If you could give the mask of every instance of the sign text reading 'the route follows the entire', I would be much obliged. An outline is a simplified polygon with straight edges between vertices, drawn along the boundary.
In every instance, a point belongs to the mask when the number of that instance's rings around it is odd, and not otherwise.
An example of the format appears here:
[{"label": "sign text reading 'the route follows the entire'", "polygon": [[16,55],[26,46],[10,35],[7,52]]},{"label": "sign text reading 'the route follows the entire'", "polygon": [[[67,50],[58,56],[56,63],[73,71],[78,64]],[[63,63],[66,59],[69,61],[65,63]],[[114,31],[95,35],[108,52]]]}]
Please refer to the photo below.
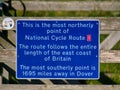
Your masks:
[{"label": "sign text reading 'the route follows the entire'", "polygon": [[36,79],[40,78],[55,79],[97,79],[99,78],[99,20],[66,20],[68,19],[60,20],[51,20],[53,19],[45,20],[26,20],[20,19],[22,20],[17,20],[17,71],[17,78],[23,79],[28,78],[32,78]]}]

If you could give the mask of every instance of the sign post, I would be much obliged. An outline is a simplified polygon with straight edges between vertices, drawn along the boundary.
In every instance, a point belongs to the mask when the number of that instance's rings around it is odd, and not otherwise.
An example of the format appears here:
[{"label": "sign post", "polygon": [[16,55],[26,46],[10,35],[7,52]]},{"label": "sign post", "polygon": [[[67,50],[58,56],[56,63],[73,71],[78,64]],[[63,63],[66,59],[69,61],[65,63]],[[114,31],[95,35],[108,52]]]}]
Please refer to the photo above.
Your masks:
[{"label": "sign post", "polygon": [[17,66],[16,64],[17,71],[16,76],[17,74],[17,78],[23,79],[27,78],[31,78],[38,79],[38,78],[43,79],[41,78],[48,79],[98,79],[99,77],[99,20],[66,20],[68,19],[60,20],[24,20],[20,19],[22,20],[17,20],[17,58],[16,56],[17,62]]}]

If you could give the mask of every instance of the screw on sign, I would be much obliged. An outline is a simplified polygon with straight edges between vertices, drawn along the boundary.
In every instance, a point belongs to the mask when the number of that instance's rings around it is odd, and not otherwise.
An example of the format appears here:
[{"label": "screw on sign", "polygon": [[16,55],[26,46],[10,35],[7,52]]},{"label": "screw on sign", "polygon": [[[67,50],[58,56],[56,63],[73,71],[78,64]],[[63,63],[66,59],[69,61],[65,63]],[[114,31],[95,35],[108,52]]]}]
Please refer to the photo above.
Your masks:
[{"label": "screw on sign", "polygon": [[87,37],[87,41],[90,42],[91,42],[92,39],[91,34],[88,34]]}]

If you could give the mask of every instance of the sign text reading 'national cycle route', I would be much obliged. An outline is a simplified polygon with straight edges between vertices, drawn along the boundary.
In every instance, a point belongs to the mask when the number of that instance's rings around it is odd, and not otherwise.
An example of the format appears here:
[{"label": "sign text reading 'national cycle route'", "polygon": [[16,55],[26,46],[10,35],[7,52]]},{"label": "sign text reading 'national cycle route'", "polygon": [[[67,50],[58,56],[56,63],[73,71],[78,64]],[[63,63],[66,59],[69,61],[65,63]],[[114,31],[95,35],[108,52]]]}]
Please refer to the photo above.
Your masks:
[{"label": "sign text reading 'national cycle route'", "polygon": [[17,29],[17,55],[16,60],[17,58],[17,64],[16,66],[17,70],[16,77],[21,79],[30,78],[36,79],[40,78],[40,79],[44,78],[51,79],[98,79],[99,77],[99,27],[100,25],[99,20],[84,20],[80,19],[78,20],[74,20],[70,19],[70,20],[66,19],[62,20],[58,19],[54,20],[53,19],[43,20],[45,19],[39,20],[30,20],[19,19],[21,20],[17,20],[17,25],[16,23]]}]

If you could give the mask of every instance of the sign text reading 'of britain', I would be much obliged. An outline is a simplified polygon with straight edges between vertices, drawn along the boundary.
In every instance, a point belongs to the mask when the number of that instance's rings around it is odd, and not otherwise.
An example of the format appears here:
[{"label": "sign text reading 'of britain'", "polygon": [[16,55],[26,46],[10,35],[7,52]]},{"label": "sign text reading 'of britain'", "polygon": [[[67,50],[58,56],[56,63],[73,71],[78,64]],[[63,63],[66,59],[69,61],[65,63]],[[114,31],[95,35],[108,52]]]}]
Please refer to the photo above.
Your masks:
[{"label": "sign text reading 'of britain'", "polygon": [[17,78],[25,79],[26,78],[32,78],[36,79],[40,78],[57,79],[64,79],[62,78],[69,79],[98,79],[99,77],[99,21],[97,20],[68,20],[64,19],[66,20],[17,20]]}]

